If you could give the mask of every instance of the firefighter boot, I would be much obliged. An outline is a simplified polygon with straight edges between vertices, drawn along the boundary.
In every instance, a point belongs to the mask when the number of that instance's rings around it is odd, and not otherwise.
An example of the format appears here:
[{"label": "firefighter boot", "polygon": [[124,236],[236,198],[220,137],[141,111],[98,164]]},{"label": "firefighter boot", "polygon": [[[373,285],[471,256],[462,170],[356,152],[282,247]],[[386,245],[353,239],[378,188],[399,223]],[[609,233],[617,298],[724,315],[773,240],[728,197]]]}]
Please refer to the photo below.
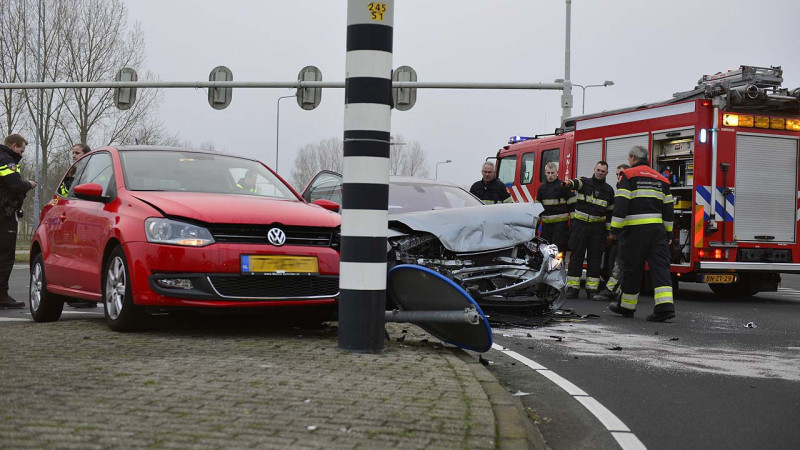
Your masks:
[{"label": "firefighter boot", "polygon": [[566,299],[577,299],[579,295],[579,290],[575,288],[570,288],[569,286],[566,290]]},{"label": "firefighter boot", "polygon": [[26,306],[24,302],[17,301],[9,295],[7,291],[0,291],[0,309],[20,309]]},{"label": "firefighter boot", "polygon": [[612,302],[608,307],[611,312],[622,315],[624,317],[629,318],[633,318],[635,310],[631,310],[624,308],[620,306],[620,302]]},{"label": "firefighter boot", "polygon": [[590,300],[592,300],[595,296],[599,295],[598,292],[598,290],[594,289],[587,289],[586,292],[586,298]]},{"label": "firefighter boot", "polygon": [[674,307],[674,303],[661,303],[663,304],[656,305],[652,314],[648,315],[646,318],[647,321],[658,322],[662,322],[673,318],[676,316]]},{"label": "firefighter boot", "polygon": [[596,301],[600,301],[609,302],[613,300],[614,300],[614,293],[607,289],[603,289],[600,293],[593,296],[592,300]]}]

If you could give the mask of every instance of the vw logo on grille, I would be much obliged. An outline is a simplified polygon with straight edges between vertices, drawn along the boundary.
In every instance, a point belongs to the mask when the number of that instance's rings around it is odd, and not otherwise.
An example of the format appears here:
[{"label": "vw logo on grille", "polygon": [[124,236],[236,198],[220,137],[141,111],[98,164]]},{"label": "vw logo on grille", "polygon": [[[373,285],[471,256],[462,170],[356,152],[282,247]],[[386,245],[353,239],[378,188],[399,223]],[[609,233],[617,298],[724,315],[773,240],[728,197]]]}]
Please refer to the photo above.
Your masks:
[{"label": "vw logo on grille", "polygon": [[276,246],[281,246],[285,244],[286,240],[286,235],[281,229],[277,228],[273,228],[268,231],[267,237],[270,243]]}]

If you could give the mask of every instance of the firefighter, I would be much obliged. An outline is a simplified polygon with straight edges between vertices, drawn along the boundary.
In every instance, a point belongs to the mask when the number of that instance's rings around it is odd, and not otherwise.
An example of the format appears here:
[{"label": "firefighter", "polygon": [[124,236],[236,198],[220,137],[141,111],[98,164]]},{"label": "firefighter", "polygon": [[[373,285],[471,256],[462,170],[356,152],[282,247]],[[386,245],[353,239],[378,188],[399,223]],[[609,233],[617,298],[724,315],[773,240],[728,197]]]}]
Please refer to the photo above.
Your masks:
[{"label": "firefighter", "polygon": [[614,205],[614,191],[605,180],[608,170],[608,164],[601,160],[595,166],[592,178],[581,177],[564,181],[563,186],[576,191],[575,209],[572,215],[569,246],[573,251],[571,255],[567,273],[567,287],[566,298],[571,299],[577,298],[579,293],[582,268],[585,257],[587,261],[587,275],[586,286],[587,298],[590,299],[598,292],[603,248],[610,225],[611,215]]},{"label": "firefighter", "polygon": [[513,201],[505,186],[495,175],[495,168],[492,162],[487,161],[483,164],[481,173],[483,178],[475,183],[470,187],[470,192],[481,200],[485,204],[508,203],[512,203]]},{"label": "firefighter", "polygon": [[647,321],[661,322],[675,317],[670,265],[669,245],[672,239],[673,217],[673,199],[670,193],[670,185],[668,180],[650,167],[647,160],[648,150],[641,146],[635,146],[629,151],[628,158],[631,168],[623,171],[619,181],[615,202],[610,239],[614,240],[621,237],[621,249],[624,265],[621,300],[610,304],[609,310],[625,317],[633,317],[636,309],[644,263],[647,261],[654,290],[655,307],[653,313],[646,317]]},{"label": "firefighter", "polygon": [[19,218],[22,217],[22,204],[28,191],[36,187],[37,183],[31,180],[25,180],[21,178],[19,164],[28,142],[18,134],[11,134],[6,137],[0,147],[0,308],[25,308],[25,303],[14,299],[9,294],[9,281],[15,258],[18,223]]},{"label": "firefighter", "polygon": [[[596,301],[609,301],[618,297],[621,289],[621,281],[623,273],[623,264],[622,255],[619,251],[620,245],[620,240],[612,240],[609,235],[607,254],[607,261],[608,265],[613,265],[607,282],[604,289],[592,299]],[[619,183],[621,172],[631,167],[627,164],[620,164],[616,169],[616,177]]]},{"label": "firefighter", "polygon": [[542,226],[541,237],[551,243],[557,245],[560,251],[565,252],[569,238],[569,215],[575,203],[575,196],[573,192],[562,185],[557,173],[558,167],[554,162],[550,162],[545,165],[545,174],[547,182],[540,185],[537,194],[536,200],[541,203],[544,209],[540,216]]}]

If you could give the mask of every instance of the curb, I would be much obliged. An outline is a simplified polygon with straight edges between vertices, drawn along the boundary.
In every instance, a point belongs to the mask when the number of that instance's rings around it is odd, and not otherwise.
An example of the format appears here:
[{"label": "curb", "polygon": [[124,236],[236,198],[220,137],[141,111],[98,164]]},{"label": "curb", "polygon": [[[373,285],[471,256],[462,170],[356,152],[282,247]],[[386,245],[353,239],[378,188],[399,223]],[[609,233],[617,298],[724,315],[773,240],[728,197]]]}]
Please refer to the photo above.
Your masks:
[{"label": "curb", "polygon": [[544,450],[549,449],[545,443],[544,439],[537,427],[528,417],[520,400],[512,396],[486,368],[478,362],[478,360],[460,348],[451,348],[452,352],[465,363],[475,376],[489,399],[495,417],[496,429],[496,449],[531,449]]}]

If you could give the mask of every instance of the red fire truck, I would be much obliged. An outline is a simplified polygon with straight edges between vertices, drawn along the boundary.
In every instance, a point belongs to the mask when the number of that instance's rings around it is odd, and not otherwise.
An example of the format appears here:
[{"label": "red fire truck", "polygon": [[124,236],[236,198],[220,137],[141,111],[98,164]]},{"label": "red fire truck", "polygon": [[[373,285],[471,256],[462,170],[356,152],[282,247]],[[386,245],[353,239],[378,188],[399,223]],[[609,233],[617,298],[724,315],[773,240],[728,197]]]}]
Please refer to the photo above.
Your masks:
[{"label": "red fire truck", "polygon": [[800,87],[791,91],[781,87],[783,80],[781,67],[740,66],[738,70],[702,77],[694,90],[674,94],[668,101],[570,118],[554,134],[531,137],[514,137],[497,154],[498,175],[516,202],[534,202],[538,186],[545,181],[544,166],[549,162],[557,163],[561,179],[592,175],[596,162],[603,159],[609,163],[609,183],[615,188],[614,169],[627,161],[627,153],[634,144],[649,148],[651,166],[671,179],[675,213],[671,271],[675,280],[706,283],[718,294],[753,294],[777,289],[781,273],[800,273],[800,205],[799,153],[800,131]]}]

